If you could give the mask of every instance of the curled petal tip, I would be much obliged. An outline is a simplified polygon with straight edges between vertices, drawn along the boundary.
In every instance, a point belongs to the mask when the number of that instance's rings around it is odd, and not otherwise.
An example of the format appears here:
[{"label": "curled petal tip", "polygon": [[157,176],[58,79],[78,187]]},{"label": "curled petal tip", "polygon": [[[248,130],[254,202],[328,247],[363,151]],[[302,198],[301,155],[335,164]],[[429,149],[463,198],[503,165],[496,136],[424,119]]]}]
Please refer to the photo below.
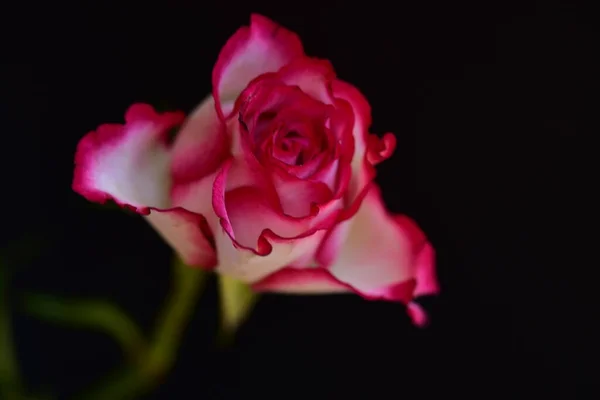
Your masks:
[{"label": "curled petal tip", "polygon": [[411,301],[407,306],[407,312],[413,323],[415,325],[421,328],[423,328],[429,325],[430,321],[429,317],[421,305],[413,301]]}]

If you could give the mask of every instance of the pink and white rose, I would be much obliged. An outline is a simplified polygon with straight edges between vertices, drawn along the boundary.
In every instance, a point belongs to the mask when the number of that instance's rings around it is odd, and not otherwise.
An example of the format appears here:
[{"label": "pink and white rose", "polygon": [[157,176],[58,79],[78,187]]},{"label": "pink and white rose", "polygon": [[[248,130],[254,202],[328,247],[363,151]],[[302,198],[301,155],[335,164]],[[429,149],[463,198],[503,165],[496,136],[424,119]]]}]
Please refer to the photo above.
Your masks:
[{"label": "pink and white rose", "polygon": [[[188,264],[215,270],[251,284],[256,290],[295,293],[355,292],[366,298],[403,302],[416,323],[424,322],[424,314],[412,300],[417,296],[438,293],[433,248],[417,225],[407,217],[388,213],[375,182],[375,165],[389,157],[395,149],[395,137],[389,133],[380,138],[368,132],[372,116],[368,102],[355,87],[337,78],[330,62],[306,56],[298,35],[259,15],[252,15],[250,27],[241,27],[223,47],[213,70],[213,92],[187,118],[180,112],[157,113],[149,104],[131,105],[125,116],[125,124],[104,124],[81,140],[76,150],[73,189],[92,202],[112,200],[143,215]],[[168,132],[180,128],[174,141],[168,140]]]}]

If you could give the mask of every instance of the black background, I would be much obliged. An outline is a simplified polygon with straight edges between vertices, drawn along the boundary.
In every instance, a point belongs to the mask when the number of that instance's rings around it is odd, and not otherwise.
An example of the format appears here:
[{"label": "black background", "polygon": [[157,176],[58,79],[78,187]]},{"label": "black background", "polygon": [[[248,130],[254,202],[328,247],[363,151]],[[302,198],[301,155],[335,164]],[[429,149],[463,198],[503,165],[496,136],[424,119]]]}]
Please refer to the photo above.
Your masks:
[{"label": "black background", "polygon": [[[2,6],[2,109],[2,244],[29,232],[41,232],[48,244],[43,256],[16,276],[13,291],[34,290],[70,296],[111,298],[149,329],[168,289],[170,251],[146,223],[121,213],[96,209],[70,190],[76,141],[102,122],[120,122],[128,104],[141,101],[189,112],[211,89],[210,72],[222,45],[239,26],[247,24],[251,12],[260,12],[301,35],[307,54],[331,60],[341,78],[359,87],[373,105],[374,132],[396,132],[399,147],[393,158],[380,165],[378,178],[389,208],[416,218],[436,248],[443,295],[425,302],[435,322],[424,332],[412,328],[400,305],[364,301],[352,296],[308,297],[264,296],[228,354],[212,348],[216,325],[214,286],[203,297],[183,343],[177,367],[151,399],[290,398],[362,398],[575,399],[591,397],[597,370],[598,339],[593,235],[598,234],[592,211],[598,203],[591,199],[598,181],[591,166],[597,151],[588,138],[597,132],[598,44],[594,13],[566,2],[315,2],[210,2],[173,0],[160,2],[83,2],[68,4]],[[66,399],[100,378],[121,359],[118,348],[104,336],[56,327],[16,313],[17,342],[24,375],[30,388],[53,391]]]}]

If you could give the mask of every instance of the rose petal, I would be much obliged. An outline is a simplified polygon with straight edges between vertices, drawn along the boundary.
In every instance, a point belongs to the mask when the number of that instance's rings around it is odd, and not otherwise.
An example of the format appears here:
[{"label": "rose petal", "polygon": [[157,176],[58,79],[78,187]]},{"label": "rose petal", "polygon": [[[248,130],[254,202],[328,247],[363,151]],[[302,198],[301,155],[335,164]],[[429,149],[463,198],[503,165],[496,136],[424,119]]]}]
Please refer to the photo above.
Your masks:
[{"label": "rose petal", "polygon": [[[223,185],[223,193],[234,190],[237,188],[250,186],[262,190],[264,196],[275,208],[279,203],[277,194],[269,173],[256,159],[250,151],[245,151],[223,163],[219,173],[224,175],[220,181]],[[242,147],[246,147],[245,142]]]},{"label": "rose petal", "polygon": [[334,100],[330,85],[336,76],[333,67],[329,61],[313,58],[304,57],[298,58],[281,68],[278,73],[278,77],[287,85],[293,86],[297,86],[305,93],[325,104],[333,104]]},{"label": "rose petal", "polygon": [[429,323],[429,317],[421,305],[411,299],[419,296],[437,294],[439,290],[439,285],[436,278],[435,272],[433,247],[426,241],[424,246],[419,245],[425,237],[413,221],[404,216],[395,216],[396,223],[404,229],[413,239],[413,250],[422,247],[415,259],[416,278],[395,284],[371,293],[364,293],[338,279],[325,268],[321,267],[311,266],[305,268],[287,267],[275,272],[253,285],[253,289],[257,291],[291,294],[328,294],[354,292],[368,299],[377,299],[384,298],[398,301],[407,305],[407,313],[415,325],[423,327]]},{"label": "rose petal", "polygon": [[302,268],[286,267],[266,277],[252,286],[254,290],[264,292],[270,292],[300,294],[345,293],[353,290],[346,285],[335,278],[330,272],[323,268]]},{"label": "rose petal", "polygon": [[316,207],[315,215],[305,218],[293,218],[285,215],[277,205],[273,205],[268,195],[255,187],[241,186],[226,191],[229,172],[233,164],[233,160],[229,160],[217,175],[213,188],[213,205],[218,221],[207,220],[215,235],[215,242],[219,259],[219,271],[250,283],[255,282],[283,267],[298,262],[300,267],[305,266],[313,257],[328,227],[332,225],[341,206],[341,202],[330,202],[325,205]]},{"label": "rose petal", "polygon": [[171,210],[163,211],[168,213],[169,219],[157,214],[154,210],[147,218],[148,220],[177,252],[188,265],[209,268],[216,267],[217,259],[214,237],[217,218],[212,206],[212,189],[217,171],[195,182],[175,184],[171,191]]},{"label": "rose petal", "polygon": [[169,170],[170,156],[165,139],[167,131],[182,122],[184,118],[183,113],[173,113],[157,114],[150,105],[134,104],[128,110],[125,117],[126,125],[111,124],[101,125],[97,130],[86,135],[78,144],[75,159],[75,169],[72,189],[91,201],[103,203],[111,199],[121,205],[130,207],[141,213],[148,214],[148,207],[165,208],[169,206],[170,175]]},{"label": "rose petal", "polygon": [[[328,269],[336,278],[352,287],[366,298],[378,298],[408,303],[414,295],[415,287],[421,284],[416,281],[426,276],[429,280],[433,267],[433,259],[426,254],[421,258],[417,251],[423,249],[427,242],[423,234],[414,223],[409,224],[407,216],[395,217],[388,214],[380,196],[379,190],[374,184],[354,217],[342,223],[341,234],[331,236],[328,240],[334,240],[333,245],[340,248]],[[334,247],[325,245],[324,249]],[[343,232],[347,236],[342,240]],[[421,270],[429,271],[424,274]]]},{"label": "rose petal", "polygon": [[73,189],[91,201],[102,203],[112,199],[121,206],[133,209],[139,213],[145,215],[147,219],[183,258],[190,265],[209,267],[215,265],[215,255],[205,230],[202,226],[204,217],[173,207],[170,198],[171,177],[169,167],[171,160],[171,153],[168,147],[166,137],[168,130],[180,124],[185,116],[181,113],[157,114],[151,106],[137,103],[129,108],[125,117],[126,125],[103,125],[83,138],[78,145],[75,160],[76,164],[73,183]]},{"label": "rose petal", "polygon": [[215,241],[220,261],[217,270],[222,273],[251,284],[256,282],[290,264],[297,264],[301,265],[307,259],[306,255],[313,256],[323,236],[324,231],[319,231],[306,236],[290,239],[284,239],[275,235],[270,231],[264,231],[260,237],[261,243],[256,251],[252,249],[236,246],[229,236],[221,230],[221,235],[215,235]]},{"label": "rose petal", "polygon": [[[262,232],[263,227],[282,228],[281,233],[294,234],[304,228],[299,225],[303,222],[293,221],[295,224],[286,225],[271,218],[267,222],[260,220],[258,225],[256,221],[267,214],[272,217],[276,215],[263,192],[259,192],[260,196],[250,193],[247,199],[242,198],[250,188],[246,186],[233,188],[230,195],[226,196],[226,181],[234,160],[229,160],[223,164],[223,168],[211,176],[192,184],[178,186],[173,193],[174,204],[199,214],[207,214],[207,222],[213,233],[219,261],[217,270],[247,282],[259,279],[286,265],[318,245],[311,245],[311,240],[320,240],[320,237],[302,241],[281,239],[268,230]],[[207,213],[206,199],[213,202],[211,207],[217,212]],[[249,217],[249,223],[245,224],[239,217]],[[249,173],[246,169],[240,168],[239,173]],[[231,213],[227,206],[228,202],[233,208]],[[238,240],[249,246],[244,247]],[[235,208],[239,201],[240,209]],[[296,231],[290,230],[296,226]],[[257,234],[256,229],[262,229]]]},{"label": "rose petal", "polygon": [[373,180],[376,174],[374,165],[390,157],[395,149],[396,143],[396,138],[392,133],[388,133],[381,139],[374,135],[370,135],[368,130],[372,121],[370,104],[357,88],[341,80],[333,80],[332,89],[335,97],[346,101],[351,104],[355,117],[353,130],[354,144],[354,153],[351,164],[353,173],[348,187],[347,194],[348,203],[356,200],[365,189],[369,182]]},{"label": "rose petal", "polygon": [[[332,160],[327,162],[323,162],[325,154],[321,155],[312,160],[316,165],[308,164],[304,164],[312,169],[299,169],[299,172],[309,175],[311,179],[326,184],[332,191],[337,193],[341,180],[337,178],[340,173],[339,168],[339,160]],[[309,176],[304,176],[299,174],[295,176],[306,179]],[[317,167],[321,168],[317,171]]]},{"label": "rose petal", "polygon": [[266,124],[260,120],[270,114],[274,117],[282,118],[304,116],[304,122],[326,117],[329,108],[321,102],[311,97],[295,86],[286,86],[278,79],[276,74],[268,74],[259,77],[251,82],[240,95],[236,102],[235,110],[239,112],[239,119],[247,132],[260,132],[270,125],[271,120]]},{"label": "rose petal", "polygon": [[[225,127],[221,122],[216,113],[212,96],[208,96],[191,114],[179,132],[173,145],[171,168],[174,180],[179,183],[186,183],[200,179],[214,172],[227,157],[230,150],[230,141]],[[233,103],[228,103],[224,105],[228,111],[233,107]]]},{"label": "rose petal", "polygon": [[[239,189],[229,197],[229,206],[231,213],[227,215],[227,219],[220,219],[222,229],[214,236],[220,259],[218,271],[249,283],[255,282],[286,266],[301,260],[312,259],[324,235],[324,231],[309,231],[304,221],[279,220],[279,216],[267,207],[260,208],[260,201],[257,197],[244,199],[244,203],[235,203],[235,196],[249,195]],[[269,226],[278,230],[279,235],[274,233],[272,229],[260,229]],[[253,214],[243,213],[249,208],[253,208]],[[290,235],[290,238],[280,237],[284,234]],[[245,247],[240,241],[252,245]]]},{"label": "rose petal", "polygon": [[241,246],[254,247],[258,246],[259,238],[263,230],[267,229],[280,236],[285,237],[294,237],[299,235],[309,228],[308,222],[287,217],[277,212],[271,204],[265,198],[260,190],[250,187],[241,187],[225,193],[225,205],[230,226],[231,232],[234,236],[234,238]]},{"label": "rose petal", "polygon": [[[229,207],[235,208],[237,213],[244,218],[257,220],[257,226],[265,227],[265,221],[258,217],[257,211],[263,211],[274,216],[272,234],[278,236],[283,239],[290,239],[307,235],[311,231],[328,229],[335,220],[343,204],[341,199],[334,199],[323,205],[314,205],[315,211],[307,218],[296,218],[284,215],[277,193],[271,191],[264,184],[261,172],[248,168],[239,160],[231,159],[224,163],[222,169],[218,172],[214,182],[212,203],[216,214],[221,220],[223,227],[230,235],[237,245],[243,247],[247,245],[236,241],[229,213]],[[248,212],[237,212],[246,208]],[[239,193],[231,196],[232,192]],[[273,184],[272,179],[268,183]]]},{"label": "rose petal", "polygon": [[435,251],[430,243],[426,243],[422,250],[418,255],[416,261],[416,277],[417,285],[414,293],[415,297],[439,294],[441,290],[436,272],[435,261]]},{"label": "rose petal", "polygon": [[[321,267],[310,266],[301,268],[293,267],[287,267],[279,270],[252,285],[254,290],[265,292],[272,292],[290,294],[322,294],[355,293],[370,300],[379,300],[382,296],[373,296],[367,295],[358,291],[353,287],[339,280],[326,269]],[[414,287],[414,281],[412,280],[387,288],[387,293],[391,294],[390,298],[405,304],[411,305],[416,303],[410,301]],[[419,315],[415,315],[415,319],[423,320]],[[411,312],[417,306],[413,306],[407,311]],[[415,321],[416,324],[421,321]]]},{"label": "rose petal", "polygon": [[272,176],[282,209],[283,213],[289,216],[298,218],[310,216],[314,206],[320,204],[324,204],[332,198],[333,194],[327,184],[322,182],[309,180],[301,180],[283,173],[274,172]]},{"label": "rose petal", "polygon": [[437,276],[435,264],[435,251],[432,245],[427,240],[425,235],[414,221],[405,215],[396,215],[395,220],[399,227],[411,237],[414,245],[413,250],[415,257],[414,263],[416,273],[415,277],[416,281],[416,285],[414,292],[414,297],[433,295],[440,293],[440,288]]},{"label": "rose petal", "polygon": [[221,102],[234,101],[251,80],[264,73],[276,71],[294,59],[304,54],[301,41],[296,34],[282,27],[264,16],[252,14],[250,27],[241,27],[227,42],[220,53],[212,73],[213,85],[213,96],[216,101],[217,114],[222,118],[227,118],[228,114],[222,110]]},{"label": "rose petal", "polygon": [[420,304],[411,301],[407,306],[407,312],[409,316],[414,324],[420,327],[425,327],[429,322],[429,318],[427,314],[421,306]]},{"label": "rose petal", "polygon": [[[313,164],[310,162],[302,166],[282,166],[282,170],[299,177],[308,178],[307,174],[312,175],[311,180],[325,183],[331,189],[335,191],[335,199],[340,198],[344,195],[352,174],[350,163],[354,147],[352,131],[354,120],[352,106],[344,100],[336,100],[333,106],[328,106],[301,91],[299,87],[282,85],[277,79],[280,73],[264,75],[252,81],[238,99],[236,107],[240,115],[240,127],[232,126],[232,136],[235,144],[233,154],[237,156],[243,154],[247,164],[259,164],[254,160],[251,133],[256,137],[256,129],[263,127],[259,122],[259,116],[269,112],[276,114],[273,123],[281,119],[292,123],[300,116],[307,120],[314,121],[326,126],[326,132],[320,133],[326,135],[330,142],[327,157],[316,157]],[[330,64],[308,59],[302,59],[318,73],[326,74]],[[286,73],[301,79],[301,70],[289,69]],[[307,79],[304,85],[310,85],[311,80]],[[319,85],[325,89],[325,83],[321,82]],[[352,197],[354,201],[357,197],[358,193]]]},{"label": "rose petal", "polygon": [[354,151],[351,164],[353,173],[348,192],[349,201],[353,201],[365,187],[375,176],[375,171],[372,165],[366,158],[368,130],[372,121],[370,105],[357,88],[341,80],[335,80],[332,84],[333,95],[348,102],[352,107],[354,114],[354,125],[352,130],[354,141]]},{"label": "rose petal", "polygon": [[367,159],[372,165],[376,165],[381,162],[385,160],[391,156],[395,150],[396,146],[396,138],[394,134],[390,133],[386,133],[381,139],[375,135],[371,134],[369,135],[367,143]]},{"label": "rose petal", "polygon": [[350,84],[341,80],[337,79],[332,82],[332,87],[333,95],[348,102],[353,107],[355,119],[353,131],[355,143],[355,159],[361,161],[366,150],[366,145],[368,130],[372,122],[371,108],[367,100],[357,88]]},{"label": "rose petal", "polygon": [[199,266],[205,268],[211,268],[215,266],[217,261],[214,247],[209,239],[211,235],[206,220],[203,216],[180,208],[171,210],[161,211],[153,210],[149,215],[145,217],[150,224],[157,230],[164,239],[180,256],[187,265],[194,266]]},{"label": "rose petal", "polygon": [[[226,193],[244,187],[252,187],[261,191],[263,199],[267,201],[271,208],[283,216],[287,215],[297,218],[313,216],[313,205],[332,201],[332,194],[327,181],[321,182],[314,180],[299,180],[283,171],[278,169],[270,171],[260,164],[252,152],[250,143],[241,131],[239,124],[234,124],[231,128],[232,135],[239,146],[234,155],[228,162],[228,166],[220,171],[219,185],[223,185],[220,193]],[[331,204],[322,207],[319,218],[323,218],[328,212],[338,206]],[[222,216],[226,215],[226,211],[215,206],[218,214]],[[323,177],[331,180],[328,174]],[[215,199],[218,203],[223,201]]]}]

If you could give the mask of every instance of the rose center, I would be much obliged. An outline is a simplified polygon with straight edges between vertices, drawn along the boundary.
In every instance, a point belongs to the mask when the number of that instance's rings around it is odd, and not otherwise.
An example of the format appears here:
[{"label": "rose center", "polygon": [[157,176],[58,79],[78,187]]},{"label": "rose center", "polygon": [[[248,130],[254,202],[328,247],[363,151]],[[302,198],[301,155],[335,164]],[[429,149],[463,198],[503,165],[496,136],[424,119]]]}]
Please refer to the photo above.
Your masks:
[{"label": "rose center", "polygon": [[250,137],[254,144],[255,153],[259,160],[268,163],[272,161],[292,167],[303,167],[307,165],[313,165],[312,161],[320,157],[321,153],[326,152],[330,142],[330,134],[328,128],[321,115],[306,114],[294,109],[293,112],[265,112],[257,117],[250,130]]},{"label": "rose center", "polygon": [[280,161],[290,165],[294,165],[298,166],[302,165],[313,157],[315,153],[314,145],[311,141],[309,137],[305,136],[295,129],[290,129],[282,135],[275,135],[274,140],[274,146],[272,150],[272,156]]}]

